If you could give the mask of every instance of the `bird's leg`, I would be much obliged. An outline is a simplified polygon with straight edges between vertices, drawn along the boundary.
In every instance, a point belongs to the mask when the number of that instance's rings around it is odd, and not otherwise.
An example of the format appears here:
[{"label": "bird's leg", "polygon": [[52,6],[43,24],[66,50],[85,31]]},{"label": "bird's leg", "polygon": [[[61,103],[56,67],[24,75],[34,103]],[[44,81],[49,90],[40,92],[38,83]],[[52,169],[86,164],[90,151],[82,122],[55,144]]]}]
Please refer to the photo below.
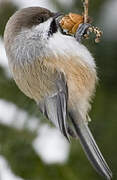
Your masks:
[{"label": "bird's leg", "polygon": [[81,24],[78,28],[76,32],[75,37],[78,42],[81,42],[82,37],[86,34],[87,34],[87,31],[88,29],[91,25],[88,23],[85,23]]}]

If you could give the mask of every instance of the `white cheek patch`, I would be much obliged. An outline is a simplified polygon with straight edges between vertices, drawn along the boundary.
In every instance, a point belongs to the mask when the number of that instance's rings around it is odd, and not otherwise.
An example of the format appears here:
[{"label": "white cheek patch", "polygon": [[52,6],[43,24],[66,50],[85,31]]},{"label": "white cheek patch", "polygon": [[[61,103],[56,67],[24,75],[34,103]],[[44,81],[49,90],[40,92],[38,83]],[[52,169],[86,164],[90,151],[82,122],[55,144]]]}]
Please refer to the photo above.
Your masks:
[{"label": "white cheek patch", "polygon": [[31,63],[32,61],[38,57],[41,59],[43,57],[48,55],[47,45],[48,39],[48,32],[50,28],[50,23],[52,22],[52,18],[49,19],[43,23],[40,23],[40,24],[29,29],[27,28],[23,28],[20,33],[16,37],[13,44],[12,43],[11,49],[12,55],[16,58],[12,58],[10,59],[15,59],[22,64],[25,60],[25,64],[27,62]]},{"label": "white cheek patch", "polygon": [[48,20],[44,22],[39,24],[40,25],[35,26],[34,31],[41,32],[42,37],[44,37],[44,39],[47,38],[50,27],[51,21],[52,23],[52,18],[49,18]]}]

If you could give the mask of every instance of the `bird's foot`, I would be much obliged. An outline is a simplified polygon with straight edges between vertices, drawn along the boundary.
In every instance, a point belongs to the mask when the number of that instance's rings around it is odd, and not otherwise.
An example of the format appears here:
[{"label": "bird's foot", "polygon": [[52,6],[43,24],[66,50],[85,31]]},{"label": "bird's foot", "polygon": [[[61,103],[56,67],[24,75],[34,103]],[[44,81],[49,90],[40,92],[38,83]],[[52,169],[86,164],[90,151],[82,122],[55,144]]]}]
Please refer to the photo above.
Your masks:
[{"label": "bird's foot", "polygon": [[84,36],[84,35],[88,33],[87,31],[88,29],[91,25],[88,23],[84,23],[82,24],[78,27],[78,28],[76,32],[75,37],[78,42],[82,42],[81,41]]}]

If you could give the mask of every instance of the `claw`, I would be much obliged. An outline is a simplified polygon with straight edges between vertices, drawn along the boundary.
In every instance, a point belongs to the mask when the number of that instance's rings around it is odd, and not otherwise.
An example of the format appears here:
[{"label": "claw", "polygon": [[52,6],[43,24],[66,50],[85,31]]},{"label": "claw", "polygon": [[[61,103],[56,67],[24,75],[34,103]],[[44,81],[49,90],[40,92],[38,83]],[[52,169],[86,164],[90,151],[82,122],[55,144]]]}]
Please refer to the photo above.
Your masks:
[{"label": "claw", "polygon": [[87,31],[88,29],[91,25],[88,23],[83,23],[85,24],[81,24],[78,28],[76,32],[75,37],[78,42],[81,42],[82,37],[86,34],[87,34]]}]

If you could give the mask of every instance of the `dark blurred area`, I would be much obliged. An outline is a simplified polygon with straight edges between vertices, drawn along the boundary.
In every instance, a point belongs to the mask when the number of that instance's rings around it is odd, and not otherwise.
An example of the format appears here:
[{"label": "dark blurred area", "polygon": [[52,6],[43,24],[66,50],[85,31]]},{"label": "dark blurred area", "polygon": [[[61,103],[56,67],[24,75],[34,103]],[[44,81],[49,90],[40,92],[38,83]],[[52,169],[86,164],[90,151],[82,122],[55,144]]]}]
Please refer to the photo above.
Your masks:
[{"label": "dark blurred area", "polygon": [[[93,24],[99,27],[103,30],[103,38],[99,44],[95,44],[94,39],[87,40],[87,42],[84,42],[94,56],[96,61],[99,80],[97,87],[96,95],[92,104],[92,109],[90,114],[92,121],[89,126],[90,126],[95,138],[97,143],[101,150],[113,173],[113,180],[117,180],[117,157],[116,153],[117,149],[117,140],[116,142],[117,134],[117,35],[113,38],[114,34],[110,31],[109,35],[104,32],[106,32],[106,28],[103,16],[105,15],[106,7],[107,9],[106,3],[113,0],[97,0],[99,1],[90,0],[89,14],[93,19]],[[32,143],[33,140],[37,135],[35,131],[31,131],[25,127],[21,130],[18,130],[13,127],[0,123],[0,155],[4,156],[8,163],[13,173],[25,180],[69,180],[103,180],[104,178],[99,176],[91,166],[83,152],[79,142],[73,140],[71,144],[70,153],[68,161],[62,164],[57,164],[49,165],[43,162],[39,156],[33,148]],[[42,116],[39,112],[34,102],[25,96],[23,94],[17,87],[14,81],[6,75],[4,70],[2,66],[0,68],[0,99],[10,102],[14,103],[19,108],[28,112],[30,116],[33,115],[43,120]],[[9,1],[2,1],[0,4],[0,36],[3,36],[5,25],[9,18],[18,8],[18,6]],[[82,4],[80,0],[74,0],[69,6],[62,3],[58,0],[50,0],[59,11],[70,12],[82,12],[83,10]],[[117,2],[116,4],[116,12],[117,10]],[[117,24],[115,17],[115,21],[116,22],[112,21]]]}]

